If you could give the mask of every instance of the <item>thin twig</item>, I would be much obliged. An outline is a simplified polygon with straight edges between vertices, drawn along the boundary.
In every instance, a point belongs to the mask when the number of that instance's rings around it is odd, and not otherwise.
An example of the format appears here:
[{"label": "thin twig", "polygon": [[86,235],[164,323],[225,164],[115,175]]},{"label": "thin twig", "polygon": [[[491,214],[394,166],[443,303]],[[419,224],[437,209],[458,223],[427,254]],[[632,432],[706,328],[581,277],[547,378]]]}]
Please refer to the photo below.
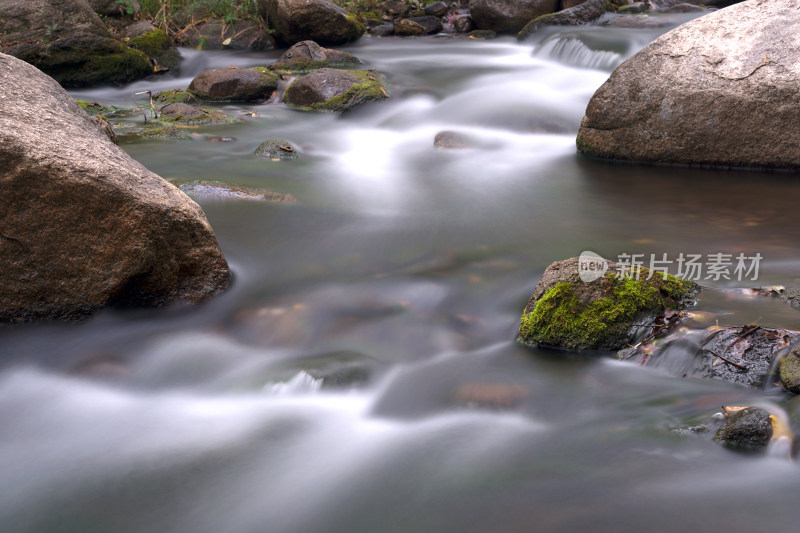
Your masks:
[{"label": "thin twig", "polygon": [[706,348],[706,352],[707,351],[712,354],[726,362],[734,366],[743,370],[748,370],[748,367],[744,366],[733,361],[729,359],[710,349]]}]

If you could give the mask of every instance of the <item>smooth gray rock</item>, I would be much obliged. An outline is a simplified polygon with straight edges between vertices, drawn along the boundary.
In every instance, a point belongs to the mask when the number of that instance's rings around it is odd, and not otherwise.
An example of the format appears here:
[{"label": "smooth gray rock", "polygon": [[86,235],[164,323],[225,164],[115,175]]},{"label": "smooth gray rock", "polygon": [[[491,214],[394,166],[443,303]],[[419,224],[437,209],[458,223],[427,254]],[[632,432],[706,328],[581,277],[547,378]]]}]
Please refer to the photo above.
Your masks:
[{"label": "smooth gray rock", "polygon": [[618,67],[590,101],[578,135],[577,148],[586,155],[599,158],[674,164],[690,164],[735,167],[800,169],[800,56],[796,52],[800,47],[800,0],[749,0],[691,21],[665,34]]}]

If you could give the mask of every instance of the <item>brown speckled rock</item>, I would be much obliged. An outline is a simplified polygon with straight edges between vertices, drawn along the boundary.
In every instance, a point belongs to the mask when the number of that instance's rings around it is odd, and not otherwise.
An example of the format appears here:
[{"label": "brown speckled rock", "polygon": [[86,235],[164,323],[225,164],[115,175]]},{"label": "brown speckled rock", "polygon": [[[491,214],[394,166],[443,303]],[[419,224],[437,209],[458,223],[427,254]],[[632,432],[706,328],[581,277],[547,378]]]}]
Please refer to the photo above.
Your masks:
[{"label": "brown speckled rock", "polygon": [[111,140],[55,81],[25,62],[0,54],[0,215],[0,322],[17,322],[35,319],[80,319],[106,306],[159,306],[174,302],[200,302],[226,287],[230,272],[213,232],[199,206],[173,186],[132,159]]}]

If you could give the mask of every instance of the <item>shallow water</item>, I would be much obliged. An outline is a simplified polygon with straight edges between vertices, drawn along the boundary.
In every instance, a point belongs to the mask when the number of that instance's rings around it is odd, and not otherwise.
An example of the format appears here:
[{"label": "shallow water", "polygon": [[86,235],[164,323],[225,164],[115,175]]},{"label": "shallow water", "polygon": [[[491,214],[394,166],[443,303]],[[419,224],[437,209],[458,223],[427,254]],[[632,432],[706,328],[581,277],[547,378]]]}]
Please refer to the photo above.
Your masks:
[{"label": "shallow water", "polygon": [[[722,406],[783,400],[779,393],[758,393],[723,383],[671,377],[668,373],[596,356],[536,350],[513,343],[520,313],[542,271],[550,262],[591,250],[613,258],[622,253],[762,253],[759,280],[703,283],[721,288],[798,284],[798,222],[792,175],[609,164],[583,159],[575,154],[574,136],[588,100],[616,65],[663,31],[591,27],[554,30],[534,42],[421,39],[365,39],[347,49],[389,78],[393,99],[340,116],[295,112],[281,105],[223,105],[228,114],[258,113],[242,125],[193,129],[192,141],[122,141],[123,148],[148,168],[175,182],[210,179],[293,194],[297,204],[201,201],[236,276],[232,289],[200,308],[104,313],[81,325],[34,325],[0,330],[0,473],[0,521],[3,531],[350,532],[499,531],[748,531],[793,528],[797,522],[798,468],[783,457],[743,457],[720,448],[706,435],[682,435],[672,429],[705,421]],[[729,291],[702,294],[695,326],[749,323],[800,329],[800,313],[777,300]],[[105,104],[126,105],[137,91],[184,87],[203,67],[269,64],[280,52],[240,54],[187,51],[181,77],[73,93]],[[299,148],[300,160],[269,162],[251,155],[256,146],[271,136],[285,138]],[[432,139],[442,129],[473,135],[476,148],[437,152]],[[230,143],[210,143],[205,136],[236,138]]]}]

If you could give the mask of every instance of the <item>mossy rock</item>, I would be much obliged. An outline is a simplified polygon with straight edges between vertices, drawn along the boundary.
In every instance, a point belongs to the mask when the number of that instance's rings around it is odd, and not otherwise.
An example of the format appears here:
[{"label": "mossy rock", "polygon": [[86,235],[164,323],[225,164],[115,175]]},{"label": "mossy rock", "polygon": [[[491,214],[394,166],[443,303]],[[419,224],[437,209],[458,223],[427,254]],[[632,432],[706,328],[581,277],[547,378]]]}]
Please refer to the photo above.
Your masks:
[{"label": "mossy rock", "polygon": [[46,54],[33,56],[22,54],[18,57],[29,62],[55,79],[64,87],[80,87],[106,83],[124,83],[138,79],[153,73],[153,68],[147,56],[140,51],[126,47],[121,43],[111,42],[112,52],[100,52],[90,49],[48,47]]},{"label": "mossy rock", "polygon": [[780,361],[779,368],[779,373],[782,384],[787,390],[795,394],[800,394],[800,348],[796,348]]},{"label": "mossy rock", "polygon": [[195,107],[188,104],[178,102],[165,105],[160,110],[160,115],[156,122],[167,125],[174,124],[200,125],[205,124],[234,124],[242,121],[239,119],[228,115],[217,110]]},{"label": "mossy rock", "polygon": [[192,105],[200,103],[200,100],[183,89],[172,89],[174,90],[161,91],[153,95],[153,101],[158,104],[163,105],[174,103],[184,103]]},{"label": "mossy rock", "polygon": [[158,28],[154,28],[145,32],[140,35],[129,40],[129,46],[142,52],[155,61],[156,65],[162,69],[174,69],[179,66],[181,58],[180,54],[167,34],[162,30]]},{"label": "mossy rock", "polygon": [[312,111],[323,111],[342,112],[364,103],[388,99],[389,95],[385,86],[383,78],[380,74],[370,71],[347,71],[336,69],[324,68],[315,71],[294,81],[287,89],[284,100],[287,105],[297,109]]},{"label": "mossy rock", "polygon": [[99,115],[105,118],[117,118],[130,116],[134,113],[131,109],[121,108],[112,105],[110,106],[104,105],[99,103],[82,100],[76,100],[76,102],[85,112],[91,116]]},{"label": "mossy rock", "polygon": [[637,330],[646,325],[655,324],[654,320],[668,309],[680,308],[688,304],[698,287],[695,283],[660,273],[652,273],[646,268],[641,269],[638,279],[617,275],[620,265],[608,261],[609,273],[591,282],[582,282],[578,269],[578,257],[550,264],[529,301],[521,320],[518,340],[523,343],[576,350],[588,349],[617,350],[635,341]]},{"label": "mossy rock", "polygon": [[168,139],[187,140],[191,139],[191,135],[184,130],[173,125],[168,126],[159,126],[159,127],[142,130],[133,134],[134,135],[144,139]]},{"label": "mossy rock", "polygon": [[269,139],[258,146],[254,153],[259,156],[267,158],[271,160],[288,159],[297,159],[298,157],[297,153],[293,146],[284,139]]},{"label": "mossy rock", "polygon": [[3,34],[0,45],[3,53],[14,56],[35,66],[53,78],[65,87],[81,87],[106,83],[124,83],[136,80],[153,73],[153,68],[145,54],[128,47],[110,33],[108,28],[86,2],[65,2],[61,0],[5,0],[0,3],[0,30]]}]

